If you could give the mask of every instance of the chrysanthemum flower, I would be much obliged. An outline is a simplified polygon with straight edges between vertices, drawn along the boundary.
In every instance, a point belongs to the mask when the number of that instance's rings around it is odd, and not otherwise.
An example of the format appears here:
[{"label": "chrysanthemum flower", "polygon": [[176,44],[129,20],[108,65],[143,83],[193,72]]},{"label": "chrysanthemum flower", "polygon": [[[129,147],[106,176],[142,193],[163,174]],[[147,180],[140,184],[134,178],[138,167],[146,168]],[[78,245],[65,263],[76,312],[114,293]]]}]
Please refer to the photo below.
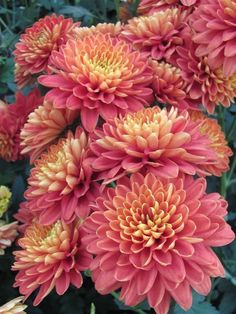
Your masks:
[{"label": "chrysanthemum flower", "polygon": [[96,171],[100,172],[99,176],[107,182],[113,181],[118,177],[126,174],[140,171],[143,169],[162,177],[176,177],[182,172],[193,175],[197,173],[201,175],[208,174],[200,169],[199,165],[211,164],[216,162],[216,154],[209,146],[210,141],[206,136],[200,133],[198,129],[200,123],[192,122],[189,117],[188,113],[185,111],[178,113],[178,109],[173,107],[169,111],[156,107],[144,109],[134,114],[129,113],[123,118],[117,118],[108,122],[103,125],[103,131],[97,131],[94,141],[91,145],[92,150],[96,156],[92,165]]},{"label": "chrysanthemum flower", "polygon": [[105,120],[115,117],[118,113],[124,113],[128,111],[136,111],[145,106],[149,105],[153,101],[152,89],[149,87],[152,79],[152,73],[151,69],[148,65],[147,59],[141,56],[139,52],[133,51],[130,45],[123,41],[106,34],[98,33],[98,34],[87,36],[83,39],[69,40],[65,46],[61,47],[59,52],[53,52],[51,57],[52,69],[56,74],[52,75],[44,75],[39,78],[40,83],[53,89],[47,93],[46,98],[52,101],[55,108],[68,108],[74,110],[80,110],[82,125],[89,131],[93,131],[97,123],[99,115]]},{"label": "chrysanthemum flower", "polygon": [[18,226],[18,231],[22,234],[24,234],[27,227],[32,224],[33,220],[38,218],[36,216],[29,208],[29,203],[26,201],[20,203],[18,211],[14,216],[15,219],[20,223]]},{"label": "chrysanthemum flower", "polygon": [[222,66],[223,64],[223,74],[227,77],[231,76],[236,73],[236,46],[235,42],[236,26],[236,0],[201,0],[199,5],[192,18],[193,21],[192,26],[196,33],[193,39],[199,46],[196,50],[196,54],[200,57],[207,56],[209,66],[214,70]]},{"label": "chrysanthemum flower", "polygon": [[18,297],[14,299],[13,299],[5,304],[1,306],[0,307],[0,314],[26,314],[26,312],[24,311],[27,307],[27,305],[23,304],[22,305],[23,299],[23,297]]},{"label": "chrysanthemum flower", "polygon": [[217,121],[214,119],[209,118],[202,113],[201,112],[191,111],[190,115],[191,121],[202,121],[200,128],[199,126],[199,131],[210,139],[211,143],[210,146],[216,153],[217,157],[217,161],[215,164],[209,165],[204,166],[204,169],[216,176],[221,176],[223,172],[229,171],[229,158],[233,153],[229,147],[225,138],[225,135]]},{"label": "chrysanthemum flower", "polygon": [[4,249],[11,246],[17,236],[17,230],[18,226],[16,225],[19,223],[15,222],[8,224],[6,224],[6,222],[2,220],[0,220],[0,255],[3,255],[4,253]]},{"label": "chrysanthemum flower", "polygon": [[32,111],[41,103],[42,99],[38,89],[35,89],[26,96],[20,93],[16,93],[16,103],[9,105],[5,109],[1,109],[0,116],[0,158],[9,161],[15,161],[22,158],[20,154],[20,132],[23,126],[26,121],[29,114]]},{"label": "chrysanthemum flower", "polygon": [[16,49],[14,52],[16,65],[16,80],[22,88],[29,80],[30,75],[42,72],[43,71],[47,71],[48,69],[49,58],[52,52],[52,51],[56,50],[67,41],[68,37],[73,30],[73,28],[79,25],[81,23],[76,23],[74,24],[72,19],[66,19],[62,16],[57,16],[53,13],[51,16],[47,16],[41,19],[34,23],[32,27],[26,29],[25,33],[20,36],[20,41],[16,45]]},{"label": "chrysanthemum flower", "polygon": [[15,262],[12,269],[19,272],[16,277],[16,281],[13,287],[19,287],[19,292],[27,298],[34,290],[39,289],[34,305],[38,305],[51,291],[55,286],[57,294],[62,295],[68,290],[70,283],[80,289],[83,281],[80,271],[87,270],[91,261],[91,256],[81,245],[81,232],[79,229],[79,223],[75,221],[74,223],[67,225],[60,221],[48,226],[43,226],[35,221],[26,230],[25,235],[17,241],[21,249],[14,252],[15,258]]},{"label": "chrysanthemum flower", "polygon": [[188,107],[188,103],[185,100],[186,96],[185,89],[185,82],[181,74],[181,70],[175,67],[168,63],[162,62],[158,62],[154,60],[150,60],[150,64],[152,68],[154,73],[153,78],[153,82],[152,84],[155,96],[156,96],[157,100],[163,103],[175,106],[179,108],[185,109]]},{"label": "chrysanthemum flower", "polygon": [[93,25],[90,27],[78,27],[74,28],[73,33],[71,37],[72,39],[74,38],[78,38],[83,39],[87,36],[95,35],[99,33],[105,34],[109,34],[112,37],[116,37],[120,34],[122,27],[120,22],[115,23],[117,24],[109,23],[99,23],[95,26]]},{"label": "chrysanthemum flower", "polygon": [[21,136],[21,146],[22,148],[21,153],[30,155],[30,159],[31,163],[47,148],[55,141],[68,125],[72,124],[77,117],[78,116],[78,112],[67,109],[58,109],[54,108],[51,102],[45,100],[43,104],[37,108],[30,114],[26,123],[21,131],[20,138]]},{"label": "chrysanthemum flower", "polygon": [[189,7],[193,5],[198,1],[196,0],[141,0],[138,7],[138,14],[143,15],[149,15],[154,13],[155,12],[163,10],[170,8],[173,8],[179,6],[184,6]]},{"label": "chrysanthemum flower", "polygon": [[184,310],[190,309],[192,302],[192,293],[191,288],[204,295],[208,294],[211,288],[211,282],[210,277],[224,276],[224,270],[218,258],[211,248],[229,244],[234,238],[234,234],[223,218],[227,213],[227,203],[218,193],[206,194],[206,181],[203,177],[195,181],[192,176],[185,176],[176,179],[162,180],[150,173],[143,177],[141,174],[134,174],[119,181],[115,189],[108,189],[106,196],[98,198],[95,210],[86,220],[84,224],[84,229],[87,233],[82,242],[86,245],[89,252],[96,256],[90,266],[92,273],[92,278],[99,293],[106,294],[121,288],[120,298],[129,306],[135,306],[146,298],[151,307],[159,314],[167,314],[172,297]]},{"label": "chrysanthemum flower", "polygon": [[46,153],[43,153],[39,159],[35,161],[35,166],[32,170],[28,180],[29,186],[25,193],[25,197],[29,202],[28,206],[31,212],[39,216],[39,222],[45,225],[51,224],[60,219],[66,223],[70,223],[77,216],[84,219],[89,213],[89,202],[93,200],[98,194],[98,184],[93,182],[91,178],[92,174],[91,164],[89,158],[90,153],[88,140],[84,131],[78,127],[74,135],[69,131],[66,138],[61,138],[57,144],[51,146]]},{"label": "chrysanthemum flower", "polygon": [[10,202],[10,201],[12,194],[8,188],[9,187],[4,186],[0,186],[0,219],[7,210],[9,206]]},{"label": "chrysanthemum flower", "polygon": [[183,41],[181,35],[181,31],[183,28],[186,17],[186,12],[181,11],[177,7],[172,9],[168,9],[164,11],[157,12],[149,16],[136,17],[128,21],[128,24],[124,26],[124,29],[121,33],[123,38],[129,42],[146,57],[151,56],[153,59],[160,60],[164,58],[168,60],[173,53],[178,45],[182,45]]},{"label": "chrysanthemum flower", "polygon": [[177,47],[176,51],[178,55],[176,59],[177,66],[181,69],[183,79],[184,79],[187,85],[186,89],[186,93],[193,102],[203,105],[209,113],[213,113],[215,109],[215,106],[221,104],[228,108],[236,96],[236,74],[228,77],[224,76],[222,68],[212,70],[209,65],[209,59],[206,57],[197,57],[195,53],[196,51],[197,45],[193,43],[189,33],[186,31],[185,44],[181,47]]}]

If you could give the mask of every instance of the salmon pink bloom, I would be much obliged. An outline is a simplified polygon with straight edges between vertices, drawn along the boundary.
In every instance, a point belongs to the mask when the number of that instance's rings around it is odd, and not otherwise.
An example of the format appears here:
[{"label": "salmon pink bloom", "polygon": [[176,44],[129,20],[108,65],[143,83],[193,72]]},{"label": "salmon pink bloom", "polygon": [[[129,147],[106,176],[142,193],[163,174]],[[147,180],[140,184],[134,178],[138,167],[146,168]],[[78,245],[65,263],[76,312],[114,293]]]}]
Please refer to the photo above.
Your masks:
[{"label": "salmon pink bloom", "polygon": [[4,249],[7,249],[5,248],[10,247],[15,240],[18,234],[17,231],[18,227],[18,223],[17,222],[13,222],[9,224],[6,224],[6,222],[2,220],[0,220],[0,255],[4,255]]},{"label": "salmon pink bloom", "polygon": [[78,112],[67,109],[57,109],[53,107],[51,102],[45,100],[43,104],[37,108],[30,114],[26,123],[21,131],[20,138],[21,136],[21,145],[22,149],[20,153],[30,155],[30,159],[31,163],[35,161],[35,159],[39,157],[41,153],[57,140],[57,139],[62,133],[66,127],[73,123],[78,116]]},{"label": "salmon pink bloom", "polygon": [[178,114],[178,109],[173,107],[169,111],[155,107],[151,107],[132,114],[128,113],[125,117],[117,118],[108,122],[103,125],[103,130],[98,130],[91,146],[92,151],[95,155],[93,165],[94,169],[99,172],[99,179],[105,179],[105,183],[112,181],[125,174],[137,172],[144,170],[155,174],[161,177],[178,177],[181,172],[193,175],[197,173],[201,175],[210,174],[201,169],[199,165],[211,164],[216,162],[216,154],[209,146],[210,140],[198,130],[200,123],[192,122],[186,110]]},{"label": "salmon pink bloom", "polygon": [[138,51],[133,51],[130,45],[123,41],[112,37],[108,34],[99,33],[81,39],[69,40],[65,46],[61,47],[59,52],[53,51],[51,59],[52,69],[55,74],[41,76],[38,81],[44,85],[53,89],[46,94],[46,99],[51,100],[55,108],[66,108],[80,111],[82,124],[87,131],[93,131],[100,115],[105,121],[127,111],[136,111],[150,104],[153,100],[152,89],[149,87],[152,80],[152,72],[149,66],[146,58],[142,57]]},{"label": "salmon pink bloom", "polygon": [[138,13],[141,15],[149,15],[154,13],[155,12],[163,10],[170,8],[178,7],[183,6],[189,7],[197,3],[197,0],[151,0],[141,0],[138,7]]},{"label": "salmon pink bloom", "polygon": [[117,24],[109,23],[99,23],[95,26],[93,25],[90,27],[78,27],[74,28],[73,33],[74,34],[70,37],[73,39],[74,38],[78,38],[83,39],[87,36],[95,35],[99,33],[105,34],[109,34],[112,37],[117,37],[120,33],[122,29],[121,23],[119,22],[115,23]]},{"label": "salmon pink bloom", "polygon": [[5,304],[1,306],[0,307],[0,314],[26,314],[26,312],[24,311],[27,307],[27,305],[23,304],[22,305],[23,299],[23,297],[18,297],[14,299],[13,299]]},{"label": "salmon pink bloom", "polygon": [[19,287],[20,293],[27,298],[34,291],[39,288],[34,304],[36,307],[51,291],[55,286],[57,294],[63,295],[72,283],[77,288],[82,287],[83,279],[80,271],[87,270],[91,261],[91,256],[81,245],[81,237],[82,235],[78,221],[75,221],[68,225],[60,221],[48,226],[43,226],[35,221],[26,230],[24,236],[17,241],[21,249],[14,252],[15,258],[15,262],[12,268],[15,271],[19,271],[16,277],[14,287]]},{"label": "salmon pink bloom", "polygon": [[0,108],[0,158],[7,161],[15,161],[22,158],[20,154],[20,132],[30,113],[41,103],[42,99],[38,89],[35,89],[26,96],[19,92],[16,93],[16,99],[15,103]]},{"label": "salmon pink bloom", "polygon": [[78,26],[81,23],[76,23],[74,24],[72,19],[66,19],[62,16],[57,16],[53,13],[51,16],[47,16],[39,20],[30,27],[26,29],[25,33],[20,36],[20,41],[16,44],[16,48],[14,52],[16,65],[16,81],[21,88],[30,81],[30,77],[34,74],[36,74],[44,71],[48,71],[49,58],[52,52],[52,51],[56,50],[67,41],[68,37],[72,31],[74,27]]},{"label": "salmon pink bloom", "polygon": [[61,138],[57,144],[51,146],[47,152],[43,153],[39,159],[35,161],[35,166],[32,170],[28,180],[29,186],[25,193],[26,200],[29,202],[27,206],[31,212],[39,217],[39,223],[46,225],[51,224],[60,219],[66,223],[72,222],[76,217],[85,218],[89,213],[89,202],[94,200],[98,193],[98,184],[92,181],[92,172],[90,160],[89,140],[86,136],[85,132],[78,126],[74,135],[69,131],[66,138]]},{"label": "salmon pink bloom", "polygon": [[188,102],[185,101],[186,97],[185,88],[186,84],[181,74],[181,70],[175,67],[168,63],[162,62],[158,62],[154,60],[150,60],[150,64],[153,69],[154,74],[153,77],[153,82],[152,84],[155,96],[158,101],[165,104],[172,105],[176,107],[184,109],[188,108]]},{"label": "salmon pink bloom", "polygon": [[211,247],[218,247],[230,243],[234,238],[234,234],[229,225],[225,222],[223,217],[227,214],[227,202],[217,193],[206,194],[206,181],[203,177],[194,181],[193,176],[184,176],[174,179],[161,179],[150,173],[145,176],[134,174],[129,178],[125,177],[118,181],[115,189],[109,188],[106,195],[97,199],[94,211],[85,221],[84,226],[85,235],[82,242],[95,257],[90,266],[95,287],[100,294],[106,294],[121,288],[120,296],[127,306],[134,306],[146,299],[151,307],[159,314],[167,314],[172,298],[185,310],[189,310],[192,304],[192,288],[201,294],[206,295],[211,291],[211,277],[225,276],[223,266]]},{"label": "salmon pink bloom", "polygon": [[208,56],[208,63],[212,70],[215,70],[223,66],[223,74],[226,78],[236,74],[236,45],[235,41],[236,31],[236,0],[201,0],[199,5],[192,17],[192,23],[191,25],[196,34],[193,39],[198,45],[196,51],[196,55],[200,57]]},{"label": "salmon pink bloom", "polygon": [[216,105],[222,104],[225,107],[229,107],[236,96],[236,74],[226,77],[224,76],[222,68],[212,69],[209,64],[209,57],[197,57],[195,53],[197,48],[197,45],[193,43],[190,32],[186,30],[184,37],[185,42],[183,47],[177,47],[177,56],[175,56],[176,60],[176,64],[181,70],[181,74],[187,85],[185,91],[189,96],[190,102],[197,103],[198,105],[202,104],[206,108],[209,113],[213,113]]},{"label": "salmon pink bloom", "polygon": [[189,114],[192,121],[202,121],[201,125],[198,130],[203,134],[208,137],[211,142],[210,146],[215,152],[217,156],[217,161],[215,164],[207,165],[203,166],[204,169],[216,176],[221,176],[223,172],[229,171],[229,157],[233,155],[233,153],[227,143],[224,132],[222,131],[221,127],[215,119],[209,118],[201,112],[193,111]]},{"label": "salmon pink bloom", "polygon": [[15,219],[20,223],[21,223],[18,227],[18,231],[23,234],[28,226],[32,224],[33,220],[37,217],[30,211],[29,207],[29,203],[26,201],[20,203],[18,211],[14,216]]},{"label": "salmon pink bloom", "polygon": [[175,50],[177,46],[182,45],[183,42],[181,34],[186,18],[186,13],[177,8],[169,9],[163,11],[157,12],[149,16],[143,16],[134,18],[129,20],[127,25],[124,26],[124,29],[121,33],[123,38],[129,42],[146,57],[151,56],[153,59],[160,60],[164,58],[168,60]]}]

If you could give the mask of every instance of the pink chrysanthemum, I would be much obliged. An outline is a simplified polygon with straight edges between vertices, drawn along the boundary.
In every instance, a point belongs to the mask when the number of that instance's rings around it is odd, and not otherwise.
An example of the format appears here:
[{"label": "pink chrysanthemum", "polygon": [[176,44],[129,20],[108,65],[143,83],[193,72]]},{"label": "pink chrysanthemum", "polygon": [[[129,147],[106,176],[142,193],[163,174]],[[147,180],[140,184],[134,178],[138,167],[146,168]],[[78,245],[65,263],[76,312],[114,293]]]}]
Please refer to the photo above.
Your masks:
[{"label": "pink chrysanthemum", "polygon": [[202,104],[206,108],[209,113],[213,113],[215,109],[215,106],[221,104],[228,108],[236,96],[236,74],[228,77],[224,76],[222,68],[212,70],[209,65],[209,59],[206,57],[197,57],[195,54],[197,45],[192,42],[191,36],[188,30],[185,34],[185,44],[181,47],[177,47],[176,52],[177,50],[176,64],[181,70],[182,76],[186,83],[186,92],[189,96],[190,102],[197,103],[198,105]]},{"label": "pink chrysanthemum", "polygon": [[24,311],[27,307],[27,305],[23,304],[23,297],[18,297],[14,299],[13,299],[5,304],[1,306],[0,307],[0,314],[26,314],[26,312]]},{"label": "pink chrysanthemum", "polygon": [[83,39],[87,36],[95,35],[99,33],[105,34],[109,34],[112,37],[116,37],[120,34],[122,27],[120,22],[115,23],[117,24],[109,23],[99,23],[95,26],[93,25],[90,27],[76,27],[73,31],[73,35],[71,36],[72,40],[74,38],[78,38]]},{"label": "pink chrysanthemum", "polygon": [[20,138],[21,136],[21,146],[22,148],[21,153],[30,155],[30,159],[31,163],[35,161],[45,149],[49,147],[55,141],[68,125],[72,124],[78,116],[78,112],[67,109],[58,109],[54,108],[51,102],[45,100],[43,104],[37,108],[30,114],[26,123],[21,131]]},{"label": "pink chrysanthemum", "polygon": [[167,9],[167,10],[154,13],[153,15],[147,16],[136,17],[128,21],[128,24],[124,26],[124,29],[121,33],[123,38],[132,44],[134,48],[142,52],[145,57],[151,56],[153,59],[160,60],[164,58],[168,60],[173,53],[178,45],[182,45],[183,41],[181,35],[181,31],[183,28],[186,17],[186,13],[176,8],[172,9]]},{"label": "pink chrysanthemum", "polygon": [[214,71],[223,65],[223,72],[224,76],[228,77],[236,74],[236,45],[235,41],[236,27],[236,0],[201,0],[200,4],[192,17],[193,22],[192,26],[196,34],[193,38],[195,42],[199,45],[196,51],[197,56],[201,57],[206,56],[208,57],[208,64]]},{"label": "pink chrysanthemum", "polygon": [[3,255],[4,253],[4,249],[7,249],[5,248],[10,247],[16,238],[18,234],[17,231],[18,226],[16,225],[19,223],[15,222],[8,224],[2,220],[0,220],[0,255]]},{"label": "pink chrysanthemum", "polygon": [[30,211],[38,216],[41,224],[47,225],[53,223],[59,219],[66,223],[73,221],[76,217],[85,218],[89,213],[89,202],[93,200],[98,194],[98,184],[92,181],[91,177],[93,173],[91,168],[91,164],[89,158],[90,153],[88,140],[84,131],[78,127],[74,135],[69,131],[66,138],[61,138],[57,144],[51,146],[46,153],[42,154],[40,159],[36,160],[35,166],[32,170],[28,181],[29,187],[24,194],[28,202],[28,207]]},{"label": "pink chrysanthemum", "polygon": [[29,114],[31,112],[41,103],[42,99],[38,89],[34,89],[28,96],[25,96],[19,92],[16,95],[16,102],[1,109],[0,110],[0,158],[9,161],[15,161],[22,158],[20,154],[20,132],[23,126],[26,121]]},{"label": "pink chrysanthemum", "polygon": [[39,289],[34,305],[38,305],[51,291],[55,286],[57,294],[62,295],[68,290],[70,283],[80,289],[83,281],[80,271],[87,270],[91,261],[91,256],[81,245],[81,235],[80,226],[78,222],[68,224],[58,221],[52,225],[44,226],[35,221],[26,230],[25,235],[17,242],[22,249],[14,252],[15,258],[15,262],[12,269],[19,272],[16,277],[16,281],[13,287],[19,287],[20,293],[27,298],[34,290]]},{"label": "pink chrysanthemum", "polygon": [[141,0],[138,7],[138,14],[143,15],[152,14],[155,12],[179,6],[184,6],[189,7],[197,3],[197,0]]},{"label": "pink chrysanthemum", "polygon": [[152,86],[153,86],[154,93],[156,97],[159,102],[167,104],[172,105],[179,108],[185,109],[188,107],[188,103],[185,100],[186,96],[185,89],[186,84],[181,74],[181,70],[175,67],[168,63],[162,62],[158,62],[154,60],[150,60],[150,64],[152,68],[154,73]]},{"label": "pink chrysanthemum", "polygon": [[38,21],[31,27],[26,29],[25,33],[20,36],[20,41],[16,45],[16,50],[14,51],[16,66],[16,81],[19,85],[19,87],[22,87],[29,82],[32,74],[36,74],[48,70],[49,59],[52,51],[56,50],[67,41],[68,37],[72,32],[74,27],[78,26],[81,23],[76,23],[74,24],[72,19],[66,19],[62,16],[57,16],[53,13],[51,16],[47,16],[43,18]]},{"label": "pink chrysanthemum", "polygon": [[205,171],[202,171],[200,166],[216,162],[216,154],[209,146],[210,140],[198,130],[200,123],[192,122],[186,110],[178,114],[178,109],[173,107],[169,111],[155,107],[152,108],[145,109],[133,114],[129,113],[123,118],[117,118],[108,122],[103,125],[103,130],[96,132],[96,136],[93,143],[91,144],[91,148],[95,155],[93,166],[96,171],[100,172],[99,176],[107,182],[115,180],[118,177],[130,173],[138,172],[142,169],[162,177],[176,177],[182,172],[193,175],[197,173],[201,175],[209,174]]},{"label": "pink chrysanthemum", "polygon": [[200,112],[193,111],[189,114],[192,121],[202,122],[200,128],[199,126],[199,131],[203,134],[207,136],[211,142],[210,146],[215,152],[217,156],[217,163],[210,165],[204,165],[204,169],[216,176],[221,176],[223,172],[229,171],[229,157],[233,155],[232,151],[229,147],[225,138],[225,135],[217,121],[214,119],[209,118]]},{"label": "pink chrysanthemum", "polygon": [[151,88],[149,87],[152,79],[152,72],[145,57],[142,57],[138,51],[133,51],[130,45],[123,41],[106,34],[98,33],[98,34],[87,36],[83,39],[69,40],[65,46],[61,47],[60,52],[53,52],[51,57],[52,69],[56,74],[52,75],[44,75],[39,78],[40,83],[53,89],[47,93],[46,98],[52,101],[55,108],[68,108],[74,110],[80,110],[82,125],[89,131],[93,131],[97,123],[99,115],[105,120],[115,117],[118,113],[124,113],[128,111],[136,111],[152,102],[153,97]]},{"label": "pink chrysanthemum", "polygon": [[29,207],[29,203],[26,201],[20,203],[18,211],[14,216],[15,219],[20,223],[18,227],[18,231],[23,234],[24,234],[27,227],[32,224],[33,221],[36,217],[36,215],[30,211]]},{"label": "pink chrysanthemum", "polygon": [[208,294],[211,288],[211,282],[210,277],[224,276],[224,270],[218,258],[211,248],[229,244],[234,238],[234,234],[223,218],[227,213],[227,203],[218,193],[206,194],[206,181],[202,178],[195,181],[190,175],[175,179],[163,180],[149,173],[144,177],[140,174],[133,174],[130,178],[126,177],[119,180],[115,189],[108,189],[107,194],[97,199],[97,204],[93,213],[84,223],[84,229],[87,234],[81,242],[86,245],[89,252],[96,256],[90,266],[92,273],[92,278],[99,293],[106,294],[121,288],[120,298],[129,306],[135,306],[146,298],[157,314],[167,314],[172,297],[184,310],[190,309],[192,302],[192,295],[191,288],[204,295]]}]

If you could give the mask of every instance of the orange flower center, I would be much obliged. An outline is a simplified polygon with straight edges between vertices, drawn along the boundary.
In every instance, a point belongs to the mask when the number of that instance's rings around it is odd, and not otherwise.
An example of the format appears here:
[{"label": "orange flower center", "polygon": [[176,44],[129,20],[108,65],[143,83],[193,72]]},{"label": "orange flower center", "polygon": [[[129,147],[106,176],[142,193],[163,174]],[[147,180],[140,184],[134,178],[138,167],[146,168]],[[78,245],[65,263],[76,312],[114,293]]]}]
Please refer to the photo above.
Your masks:
[{"label": "orange flower center", "polygon": [[[153,192],[146,184],[141,185],[140,187],[134,186],[132,192],[127,193],[125,200],[123,202],[123,207],[118,206],[118,219],[120,223],[122,238],[131,240],[135,244],[142,244],[146,247],[152,246],[156,243],[156,249],[162,249],[164,244],[169,238],[173,238],[175,234],[181,231],[184,227],[184,217],[181,211],[177,210],[178,206],[185,197],[185,192],[182,190],[177,190],[173,184],[168,184],[167,186],[163,186],[161,182],[157,181],[156,184],[156,188]],[[174,247],[174,242],[171,241],[169,248]],[[137,189],[139,193],[137,196]]]}]

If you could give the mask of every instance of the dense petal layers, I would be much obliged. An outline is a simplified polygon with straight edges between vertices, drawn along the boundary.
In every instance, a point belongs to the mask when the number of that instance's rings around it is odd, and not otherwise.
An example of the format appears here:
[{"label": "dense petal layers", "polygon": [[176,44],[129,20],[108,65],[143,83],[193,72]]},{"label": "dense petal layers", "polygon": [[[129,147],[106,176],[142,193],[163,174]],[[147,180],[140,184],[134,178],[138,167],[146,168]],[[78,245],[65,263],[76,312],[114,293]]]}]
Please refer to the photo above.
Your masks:
[{"label": "dense petal layers", "polygon": [[103,196],[97,199],[95,210],[86,220],[83,227],[86,234],[82,241],[87,246],[87,250],[95,257],[90,267],[92,271],[92,278],[99,293],[106,294],[121,287],[120,296],[128,306],[133,306],[146,299],[158,314],[167,314],[172,297],[185,310],[190,309],[192,302],[191,288],[204,295],[209,293],[211,286],[210,277],[224,276],[224,270],[219,260],[211,248],[228,244],[234,239],[234,234],[223,218],[227,213],[227,203],[218,193],[206,194],[206,181],[202,178],[195,180],[190,175],[175,179],[161,179],[150,173],[145,176],[134,174],[129,178],[125,177],[118,181],[115,189],[109,188]]},{"label": "dense petal layers", "polygon": [[217,157],[217,161],[215,164],[209,165],[204,166],[205,169],[211,173],[216,176],[221,176],[223,172],[229,171],[229,157],[233,155],[232,151],[228,145],[226,140],[225,135],[217,121],[214,119],[209,118],[200,112],[193,111],[189,114],[192,121],[202,121],[201,125],[199,128],[200,132],[205,135],[209,138],[211,142],[210,146],[216,153]]},{"label": "dense petal layers", "polygon": [[175,67],[168,63],[162,62],[158,62],[154,60],[150,60],[150,64],[153,69],[154,74],[153,77],[153,81],[152,86],[157,100],[162,103],[175,106],[179,108],[185,109],[189,106],[186,100],[185,85],[186,85],[181,73],[181,70]]},{"label": "dense petal layers", "polygon": [[177,7],[172,9],[168,9],[164,11],[157,12],[152,15],[148,16],[135,17],[135,18],[129,20],[127,25],[124,26],[124,29],[121,33],[123,38],[132,44],[137,50],[141,51],[144,56],[151,56],[153,59],[160,60],[164,58],[168,60],[175,50],[177,46],[182,45],[181,31],[183,28],[186,17],[186,13],[181,11]]},{"label": "dense petal layers", "polygon": [[40,95],[39,89],[35,89],[26,96],[19,92],[16,93],[16,100],[14,104],[11,104],[0,108],[0,158],[7,161],[15,161],[22,158],[20,154],[20,132],[23,126],[26,121],[29,114],[41,103],[42,99]]},{"label": "dense petal layers", "polygon": [[27,298],[34,290],[39,289],[33,305],[38,305],[51,291],[55,286],[57,294],[63,295],[72,283],[76,288],[80,288],[83,282],[82,276],[80,272],[88,269],[91,260],[91,256],[81,245],[81,234],[79,222],[75,221],[68,225],[60,221],[48,226],[43,226],[35,220],[26,230],[24,235],[18,242],[21,249],[14,252],[15,258],[15,262],[12,269],[18,272],[14,286],[19,287],[20,293]]},{"label": "dense petal layers", "polygon": [[17,231],[18,226],[16,225],[18,224],[17,222],[13,222],[9,224],[8,224],[2,220],[0,220],[0,255],[3,255],[4,253],[4,249],[11,246],[18,234]]},{"label": "dense petal layers", "polygon": [[21,136],[21,145],[22,149],[20,153],[30,155],[30,159],[31,163],[35,161],[35,159],[39,157],[42,152],[60,136],[66,127],[73,123],[78,116],[78,112],[67,109],[55,109],[50,101],[44,101],[44,103],[33,111],[29,116],[27,122],[21,131],[20,138]]},{"label": "dense petal layers", "polygon": [[170,8],[173,8],[179,6],[184,6],[189,7],[197,3],[197,0],[152,0],[141,0],[138,7],[138,13],[141,15],[149,15],[154,13],[155,12],[163,10]]},{"label": "dense petal layers", "polygon": [[141,110],[134,114],[129,113],[122,117],[111,120],[103,125],[103,130],[96,131],[96,136],[91,145],[91,149],[96,156],[93,165],[94,169],[99,172],[100,178],[108,182],[115,180],[116,178],[125,174],[137,172],[143,169],[162,177],[178,177],[179,173],[182,172],[193,175],[197,173],[201,175],[210,174],[201,168],[201,167],[207,164],[213,164],[217,161],[217,157],[213,149],[209,147],[210,141],[205,135],[201,134],[198,130],[200,123],[192,122],[186,111],[179,113],[177,108],[172,107],[169,111],[155,107]]},{"label": "dense petal layers", "polygon": [[122,26],[120,22],[115,23],[117,24],[109,23],[99,23],[95,26],[87,27],[78,27],[74,28],[73,33],[74,34],[70,37],[73,39],[74,38],[78,38],[83,39],[87,36],[95,35],[99,33],[105,34],[109,34],[112,37],[117,37],[120,33],[122,29]]},{"label": "dense petal layers", "polygon": [[37,21],[33,26],[26,29],[25,33],[20,36],[20,41],[16,45],[16,50],[14,51],[16,66],[16,81],[20,88],[31,81],[32,74],[36,74],[48,70],[49,58],[53,50],[58,50],[59,47],[67,41],[68,37],[73,30],[73,28],[79,25],[79,23],[74,24],[72,19],[66,19],[62,16],[57,16],[53,13],[51,16],[47,16]]},{"label": "dense petal layers", "polygon": [[27,307],[27,305],[23,304],[23,297],[18,297],[14,299],[13,299],[5,304],[1,306],[0,307],[0,314],[26,314],[26,312],[24,311]]},{"label": "dense petal layers", "polygon": [[209,113],[213,113],[216,105],[222,104],[225,107],[229,107],[233,101],[236,95],[236,74],[226,77],[224,76],[222,68],[218,68],[213,70],[210,66],[208,57],[198,57],[195,53],[198,46],[192,42],[191,34],[187,28],[184,37],[184,43],[183,47],[179,47],[176,49],[177,53],[175,56],[175,62],[181,70],[181,74],[187,85],[185,90],[189,97],[190,101],[197,103],[199,105],[202,103]]},{"label": "dense petal layers", "polygon": [[192,17],[193,22],[191,25],[195,32],[194,41],[198,44],[198,48],[196,50],[196,54],[200,57],[207,56],[209,66],[214,70],[223,66],[223,72],[224,76],[228,77],[236,74],[236,45],[235,41],[236,31],[236,0],[201,0],[199,5]]},{"label": "dense petal layers", "polygon": [[51,146],[46,153],[42,154],[40,159],[36,160],[35,166],[32,170],[28,180],[29,186],[25,193],[28,203],[27,207],[32,213],[39,216],[39,222],[46,225],[53,223],[57,220],[60,219],[66,223],[70,223],[77,216],[84,219],[89,213],[89,202],[93,200],[98,194],[98,185],[92,181],[92,171],[89,156],[89,143],[85,133],[79,126],[74,135],[70,131],[66,138],[61,138],[57,144]]},{"label": "dense petal layers", "polygon": [[115,117],[120,113],[124,113],[128,111],[136,111],[150,104],[153,98],[150,86],[152,79],[152,71],[148,64],[146,58],[142,57],[139,52],[133,51],[130,45],[123,41],[106,34],[100,32],[94,35],[88,36],[81,39],[69,40],[65,46],[61,47],[59,52],[53,51],[51,59],[52,69],[55,74],[41,76],[38,82],[53,89],[47,93],[46,98],[52,101],[55,108],[66,108],[80,111],[82,124],[86,130],[93,131],[100,115],[105,120]]}]

